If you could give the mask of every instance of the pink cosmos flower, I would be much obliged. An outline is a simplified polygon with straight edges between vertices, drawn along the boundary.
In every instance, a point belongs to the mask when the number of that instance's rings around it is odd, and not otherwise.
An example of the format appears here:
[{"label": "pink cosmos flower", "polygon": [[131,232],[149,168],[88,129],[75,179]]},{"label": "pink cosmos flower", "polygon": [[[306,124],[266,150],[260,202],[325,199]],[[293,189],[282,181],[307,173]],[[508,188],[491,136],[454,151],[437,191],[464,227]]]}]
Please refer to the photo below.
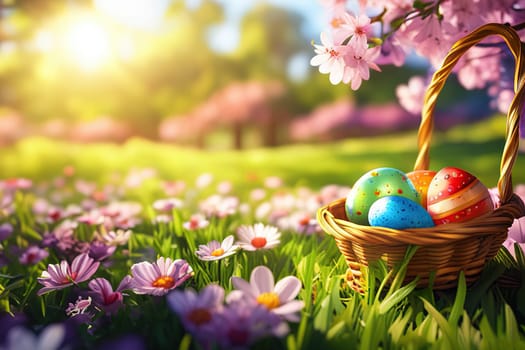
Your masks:
[{"label": "pink cosmos flower", "polygon": [[197,188],[202,189],[210,185],[212,182],[214,178],[214,176],[210,173],[204,173],[200,175],[199,175],[195,181],[195,184]]},{"label": "pink cosmos flower", "polygon": [[200,260],[207,261],[212,261],[219,260],[225,258],[234,254],[238,251],[239,247],[238,245],[234,245],[234,238],[232,235],[228,235],[221,243],[215,240],[212,241],[205,245],[199,245],[199,248],[196,253]]},{"label": "pink cosmos flower", "polygon": [[69,303],[65,313],[71,318],[75,318],[78,323],[87,323],[93,318],[93,314],[90,312],[88,312],[88,309],[91,305],[91,297],[88,297],[85,299],[79,296],[75,303]]},{"label": "pink cosmos flower", "polygon": [[270,269],[265,266],[258,266],[251,271],[250,282],[248,282],[239,277],[232,277],[231,281],[236,291],[232,291],[227,298],[227,302],[231,302],[240,299],[246,299],[250,301],[254,301],[265,306],[274,313],[286,320],[296,322],[300,320],[299,312],[304,306],[304,302],[299,300],[294,300],[301,289],[301,283],[297,277],[293,276],[286,276],[275,284],[273,275]]},{"label": "pink cosmos flower", "polygon": [[96,232],[95,235],[102,241],[108,245],[116,246],[121,245],[126,245],[131,236],[132,232],[133,231],[129,230],[116,229],[118,230],[112,230],[108,232],[104,231],[101,233]]},{"label": "pink cosmos flower", "polygon": [[504,241],[503,245],[512,255],[512,256],[516,258],[515,247],[516,243],[520,249],[521,248],[522,252],[525,252],[525,217],[520,217],[522,218],[515,219],[512,226],[508,229],[508,238]]},{"label": "pink cosmos flower", "polygon": [[209,222],[204,215],[198,213],[191,216],[189,220],[183,223],[183,227],[188,230],[195,230],[204,228],[208,226]]},{"label": "pink cosmos flower", "polygon": [[272,189],[276,189],[282,186],[283,186],[283,179],[277,176],[269,176],[264,179],[264,184],[266,188]]},{"label": "pink cosmos flower", "polygon": [[243,225],[238,228],[237,233],[239,241],[237,242],[243,250],[253,251],[261,249],[270,249],[276,247],[280,242],[280,238],[281,234],[275,226],[267,226],[261,223],[257,223],[251,226]]},{"label": "pink cosmos flower", "polygon": [[100,263],[96,262],[85,253],[78,255],[72,262],[70,266],[67,261],[62,260],[60,264],[52,264],[48,265],[47,271],[42,271],[41,277],[37,279],[40,284],[45,285],[37,293],[37,295],[42,295],[50,291],[62,289],[87,280],[95,273],[98,268]]},{"label": "pink cosmos flower", "polygon": [[38,335],[34,334],[32,331],[21,326],[16,326],[10,329],[8,333],[5,337],[5,343],[2,349],[9,350],[20,350],[39,349],[56,350],[64,348],[63,343],[66,336],[66,325],[55,323],[56,324],[51,324],[42,329]]},{"label": "pink cosmos flower", "polygon": [[0,225],[0,241],[5,240],[11,236],[14,230],[12,225],[9,223],[4,223]]},{"label": "pink cosmos flower", "polygon": [[269,310],[264,306],[257,303],[238,300],[228,304],[223,310],[223,312],[217,314],[214,322],[216,329],[215,333],[219,344],[224,349],[248,349],[256,342],[262,339],[270,337],[277,337],[281,338],[285,336],[289,333],[289,329],[288,324],[277,315]]},{"label": "pink cosmos flower", "polygon": [[319,72],[325,74],[329,74],[329,79],[332,84],[336,85],[343,81],[343,77],[345,73],[345,66],[346,66],[344,58],[348,50],[347,46],[335,44],[332,38],[325,32],[321,32],[320,37],[321,41],[321,45],[314,44],[314,52],[317,54],[311,59],[310,64],[313,66],[319,66]]},{"label": "pink cosmos flower", "polygon": [[26,265],[33,265],[44,259],[48,257],[49,254],[48,251],[37,246],[33,245],[31,246],[30,246],[20,255],[19,260],[20,263]]},{"label": "pink cosmos flower", "polygon": [[14,192],[18,190],[22,190],[31,188],[33,184],[31,180],[23,178],[11,178],[0,181],[0,190],[4,190],[6,192]]},{"label": "pink cosmos flower", "polygon": [[161,199],[157,200],[153,203],[153,208],[158,211],[165,212],[171,212],[172,210],[181,208],[183,204],[182,200],[181,200],[177,198],[169,198],[165,199]]},{"label": "pink cosmos flower", "polygon": [[147,294],[159,296],[165,295],[171,290],[177,287],[192,276],[193,271],[189,264],[183,259],[173,260],[170,258],[159,257],[155,263],[146,262],[146,261],[134,264],[131,268],[132,275],[131,286],[132,290],[137,294]]},{"label": "pink cosmos flower", "polygon": [[170,307],[179,317],[185,329],[190,333],[202,341],[209,340],[214,334],[216,329],[216,325],[213,321],[217,314],[223,309],[224,295],[224,289],[217,285],[211,284],[204,287],[198,294],[194,289],[176,290],[170,292],[167,296],[167,302]]},{"label": "pink cosmos flower", "polygon": [[116,290],[114,291],[109,281],[104,278],[96,278],[90,281],[88,285],[91,291],[90,294],[92,296],[94,304],[101,309],[107,314],[116,314],[119,309],[123,306],[123,295],[122,291],[128,288],[130,283],[131,277],[127,275],[120,283]]},{"label": "pink cosmos flower", "polygon": [[217,195],[212,195],[200,203],[200,209],[208,218],[213,216],[221,218],[229,216],[234,214],[237,212],[239,204],[239,198],[232,196],[224,196],[216,194]]}]

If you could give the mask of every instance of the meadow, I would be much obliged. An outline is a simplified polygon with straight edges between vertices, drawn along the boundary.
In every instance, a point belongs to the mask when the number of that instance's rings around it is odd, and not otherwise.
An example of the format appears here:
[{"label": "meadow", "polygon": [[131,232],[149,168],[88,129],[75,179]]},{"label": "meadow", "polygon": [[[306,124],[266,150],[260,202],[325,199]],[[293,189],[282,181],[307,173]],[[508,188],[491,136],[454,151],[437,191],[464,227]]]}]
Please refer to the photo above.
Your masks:
[{"label": "meadow", "polygon": [[[407,172],[411,170],[417,153],[415,131],[393,135],[351,139],[327,144],[300,144],[271,148],[252,148],[241,151],[202,151],[133,138],[123,144],[76,144],[42,138],[29,138],[1,150],[0,157],[0,306],[0,349],[77,349],[234,349],[462,349],[525,348],[525,259],[519,248],[513,255],[503,248],[482,273],[479,281],[468,287],[460,274],[456,288],[440,291],[416,287],[416,281],[403,282],[406,266],[415,248],[408,249],[406,259],[391,271],[379,262],[369,268],[363,293],[356,292],[347,281],[347,266],[333,239],[320,230],[315,218],[318,208],[345,195],[362,173],[377,167],[394,167]],[[436,170],[448,165],[460,167],[479,177],[489,187],[496,186],[504,138],[504,118],[496,117],[435,134],[431,155],[431,167]],[[525,184],[525,161],[522,153],[514,166],[513,179],[515,186]]]}]

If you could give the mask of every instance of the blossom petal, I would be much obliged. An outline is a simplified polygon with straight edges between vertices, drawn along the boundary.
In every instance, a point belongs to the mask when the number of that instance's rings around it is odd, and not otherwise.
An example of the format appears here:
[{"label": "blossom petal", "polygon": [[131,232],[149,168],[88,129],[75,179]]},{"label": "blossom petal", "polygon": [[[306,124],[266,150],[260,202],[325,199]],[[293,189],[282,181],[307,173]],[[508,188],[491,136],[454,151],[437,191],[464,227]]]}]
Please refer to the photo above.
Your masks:
[{"label": "blossom petal", "polygon": [[321,53],[323,54],[319,54],[311,58],[310,63],[313,66],[319,66],[325,62],[327,62],[330,57],[330,54],[328,53]]}]

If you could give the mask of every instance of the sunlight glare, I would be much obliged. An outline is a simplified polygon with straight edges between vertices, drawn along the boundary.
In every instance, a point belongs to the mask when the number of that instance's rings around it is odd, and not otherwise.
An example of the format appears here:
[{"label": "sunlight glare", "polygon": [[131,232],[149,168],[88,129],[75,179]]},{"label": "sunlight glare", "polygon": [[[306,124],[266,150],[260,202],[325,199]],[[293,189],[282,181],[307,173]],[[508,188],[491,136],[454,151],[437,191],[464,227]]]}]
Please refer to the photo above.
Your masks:
[{"label": "sunlight glare", "polygon": [[88,70],[93,70],[101,66],[110,56],[110,43],[109,34],[102,24],[90,19],[84,19],[72,23],[66,38],[66,48],[68,52],[81,68]]},{"label": "sunlight glare", "polygon": [[94,5],[97,10],[106,15],[121,23],[132,27],[144,29],[153,29],[158,27],[165,12],[170,2],[167,0],[94,0]]}]

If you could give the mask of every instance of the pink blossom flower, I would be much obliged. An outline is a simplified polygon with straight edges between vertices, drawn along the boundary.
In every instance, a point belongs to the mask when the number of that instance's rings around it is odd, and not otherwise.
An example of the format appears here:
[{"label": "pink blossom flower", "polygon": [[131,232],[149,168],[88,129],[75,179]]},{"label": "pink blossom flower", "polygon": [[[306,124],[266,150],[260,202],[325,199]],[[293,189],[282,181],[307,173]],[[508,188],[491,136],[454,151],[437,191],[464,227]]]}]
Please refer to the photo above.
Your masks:
[{"label": "pink blossom flower", "polygon": [[467,89],[481,89],[486,87],[491,82],[499,82],[501,78],[500,69],[500,53],[501,49],[496,47],[478,47],[474,46],[466,52],[458,63],[456,70],[459,82]]},{"label": "pink blossom flower", "polygon": [[87,280],[95,273],[98,268],[100,263],[96,262],[85,253],[78,255],[72,262],[70,266],[67,261],[62,260],[60,264],[49,264],[47,270],[42,271],[41,277],[37,279],[40,284],[45,285],[37,293],[37,295],[42,295],[48,292],[65,288],[69,286],[83,282]]},{"label": "pink blossom flower", "polygon": [[329,10],[335,13],[342,12],[346,11],[347,0],[319,0],[320,4],[325,7]]},{"label": "pink blossom flower", "polygon": [[131,280],[130,276],[126,276],[121,282],[114,292],[113,289],[109,281],[104,278],[96,278],[90,281],[88,285],[91,291],[90,294],[92,296],[94,304],[101,309],[107,314],[116,314],[121,307],[123,307],[123,296],[122,291],[128,288]]},{"label": "pink blossom flower", "polygon": [[243,250],[252,251],[263,249],[270,249],[276,247],[280,242],[280,238],[281,234],[275,226],[267,226],[261,223],[257,223],[251,226],[245,225],[240,226],[237,231],[238,243]]},{"label": "pink blossom flower", "polygon": [[396,89],[396,94],[400,104],[404,109],[413,114],[420,114],[423,106],[425,92],[426,90],[426,83],[424,78],[419,76],[415,76],[409,79],[408,85],[399,85]]},{"label": "pink blossom flower", "polygon": [[397,35],[393,34],[386,38],[381,46],[381,54],[375,62],[381,65],[388,64],[392,64],[397,67],[401,67],[405,62],[406,56],[410,49],[398,39]]},{"label": "pink blossom flower", "polygon": [[234,254],[238,251],[239,247],[238,245],[234,245],[234,238],[232,235],[228,235],[221,243],[215,240],[212,241],[205,245],[199,245],[199,248],[196,253],[200,260],[207,261],[214,261],[219,260],[225,258]]},{"label": "pink blossom flower", "polygon": [[325,74],[329,74],[329,79],[332,84],[336,85],[343,81],[343,77],[345,73],[345,68],[346,66],[344,58],[348,50],[347,46],[335,44],[330,36],[323,31],[320,36],[321,41],[321,45],[314,45],[316,55],[311,59],[310,64],[313,66],[319,66],[319,72]]},{"label": "pink blossom flower", "polygon": [[170,307],[179,317],[185,329],[191,334],[195,336],[200,340],[205,342],[210,340],[216,334],[216,323],[213,321],[217,314],[222,311],[225,293],[223,288],[215,284],[211,284],[204,287],[198,294],[194,289],[176,290],[170,292],[167,296],[167,302]]},{"label": "pink blossom flower", "polygon": [[33,245],[31,246],[30,246],[23,252],[19,258],[19,262],[22,264],[27,265],[33,265],[44,259],[48,257],[49,254],[48,251],[37,246]]},{"label": "pink blossom flower", "polygon": [[432,14],[423,19],[418,17],[411,21],[408,25],[412,33],[418,33],[411,39],[416,43],[415,48],[417,53],[424,57],[428,58],[434,67],[439,67],[443,59],[448,52],[454,40],[454,38],[449,34],[454,32],[455,30],[449,22],[441,22],[436,15]]},{"label": "pink blossom flower", "polygon": [[354,50],[360,50],[368,48],[368,37],[371,33],[372,30],[370,18],[366,15],[362,14],[357,17],[353,15],[348,13],[344,13],[343,16],[344,23],[340,27],[340,31],[343,32],[345,37],[351,37],[347,45]]},{"label": "pink blossom flower", "polygon": [[343,80],[344,83],[351,83],[352,90],[358,90],[363,80],[368,80],[370,76],[369,68],[371,68],[377,71],[381,71],[378,65],[373,62],[380,54],[380,47],[375,47],[370,49],[364,48],[360,49],[356,48],[353,53],[346,56],[345,60],[347,64],[345,68],[345,77]]},{"label": "pink blossom flower", "polygon": [[188,221],[183,222],[183,227],[188,230],[195,230],[204,228],[208,226],[209,222],[204,215],[197,213],[198,214],[193,214]]},{"label": "pink blossom flower", "polygon": [[280,280],[275,284],[273,275],[270,269],[261,265],[253,269],[250,277],[250,281],[248,282],[239,277],[231,277],[232,284],[236,290],[231,292],[227,298],[227,302],[231,302],[239,299],[245,299],[259,303],[286,320],[296,322],[300,320],[299,312],[304,306],[304,302],[299,300],[295,300],[295,298],[301,290],[301,283],[297,277],[293,276],[287,276]]},{"label": "pink blossom flower", "polygon": [[186,261],[181,259],[173,260],[170,258],[159,257],[155,263],[146,262],[146,261],[134,264],[131,268],[132,275],[131,288],[136,294],[147,294],[159,296],[165,295],[171,290],[176,288],[192,276],[193,270]]}]

